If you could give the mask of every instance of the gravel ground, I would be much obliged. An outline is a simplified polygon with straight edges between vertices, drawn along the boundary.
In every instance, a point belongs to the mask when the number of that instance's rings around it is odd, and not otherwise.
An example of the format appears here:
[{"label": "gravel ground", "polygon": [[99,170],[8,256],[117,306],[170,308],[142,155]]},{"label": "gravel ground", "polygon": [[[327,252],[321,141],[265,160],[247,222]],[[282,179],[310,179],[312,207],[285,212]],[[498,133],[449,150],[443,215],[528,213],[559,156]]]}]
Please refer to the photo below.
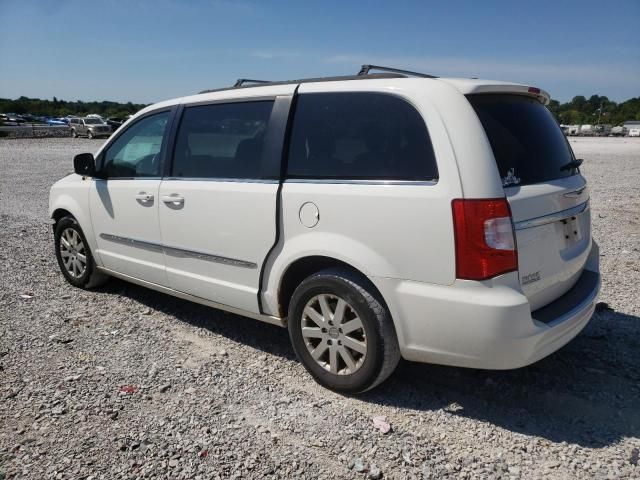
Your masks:
[{"label": "gravel ground", "polygon": [[[318,387],[294,358],[285,330],[190,303],[116,280],[96,291],[87,292],[69,287],[58,271],[52,250],[52,232],[47,220],[48,186],[69,171],[73,154],[97,149],[98,141],[66,139],[0,140],[0,260],[2,267],[0,298],[0,478],[114,479],[133,478],[640,478],[640,293],[640,139],[570,139],[591,184],[594,234],[601,247],[604,282],[600,300],[605,303],[582,334],[565,348],[534,365],[514,371],[492,372],[402,362],[392,378],[374,391],[355,399],[338,395]],[[372,426],[374,416],[385,416],[392,430],[384,435]]]},{"label": "gravel ground", "polygon": [[56,137],[71,137],[71,129],[67,126],[51,126],[35,124],[30,125],[16,126],[4,126],[0,127],[0,137],[15,138],[33,138]]}]

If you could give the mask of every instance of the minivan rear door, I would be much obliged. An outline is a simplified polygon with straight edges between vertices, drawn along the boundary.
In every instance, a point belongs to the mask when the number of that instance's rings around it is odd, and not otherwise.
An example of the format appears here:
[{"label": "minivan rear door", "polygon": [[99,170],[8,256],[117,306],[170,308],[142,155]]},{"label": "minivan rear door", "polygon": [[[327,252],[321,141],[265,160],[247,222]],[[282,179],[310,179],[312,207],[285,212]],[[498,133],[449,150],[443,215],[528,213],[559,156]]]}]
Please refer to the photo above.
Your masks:
[{"label": "minivan rear door", "polygon": [[523,291],[529,300],[532,310],[542,307],[567,292],[577,281],[586,262],[591,246],[589,195],[587,183],[580,173],[571,148],[552,114],[537,98],[524,95],[491,93],[467,96],[480,120],[491,145],[507,199],[511,207],[517,243],[520,282]]}]

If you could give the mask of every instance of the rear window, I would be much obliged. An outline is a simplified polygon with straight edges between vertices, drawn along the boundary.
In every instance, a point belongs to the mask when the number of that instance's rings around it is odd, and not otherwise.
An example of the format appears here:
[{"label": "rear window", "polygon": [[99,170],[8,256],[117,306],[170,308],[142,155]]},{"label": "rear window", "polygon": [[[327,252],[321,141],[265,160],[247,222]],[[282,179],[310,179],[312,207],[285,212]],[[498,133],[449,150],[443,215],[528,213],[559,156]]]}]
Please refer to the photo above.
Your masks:
[{"label": "rear window", "polygon": [[335,93],[313,93],[300,95],[295,112],[289,152],[287,173],[289,178],[373,180],[433,180],[437,178],[437,169],[432,147],[424,120],[414,107],[400,98],[385,94],[362,92]]},{"label": "rear window", "polygon": [[574,159],[570,146],[551,112],[536,99],[518,95],[485,94],[467,96],[483,126],[492,148],[503,184],[505,186],[535,184],[570,176],[575,173],[575,169],[561,169]]}]

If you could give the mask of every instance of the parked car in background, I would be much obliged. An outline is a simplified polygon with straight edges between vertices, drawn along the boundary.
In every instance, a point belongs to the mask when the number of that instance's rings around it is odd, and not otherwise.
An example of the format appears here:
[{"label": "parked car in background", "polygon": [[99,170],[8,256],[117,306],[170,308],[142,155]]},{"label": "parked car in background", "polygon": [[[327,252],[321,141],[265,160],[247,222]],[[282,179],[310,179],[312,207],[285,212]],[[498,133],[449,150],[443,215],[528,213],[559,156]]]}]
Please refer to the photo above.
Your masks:
[{"label": "parked car in background", "polygon": [[60,119],[54,118],[47,118],[46,121],[47,125],[52,126],[67,126],[67,123],[64,121]]},{"label": "parked car in background", "polygon": [[582,136],[593,136],[595,132],[594,126],[590,124],[584,124],[580,126],[579,135]]},{"label": "parked car in background", "polygon": [[99,119],[102,123],[106,123],[106,120],[101,115],[95,114],[88,114],[84,117],[86,118],[90,118]]},{"label": "parked car in background", "polygon": [[112,132],[112,128],[97,118],[91,118],[86,117],[82,118],[72,118],[68,121],[71,128],[71,134],[73,138],[84,136],[90,138],[108,137]]},{"label": "parked car in background", "polygon": [[638,128],[632,128],[634,129],[630,129],[628,135],[630,137],[640,137],[640,129]]},{"label": "parked car in background", "polygon": [[594,126],[593,131],[594,135],[597,136],[608,136],[612,129],[611,125],[607,124],[599,124]]},{"label": "parked car in background", "polygon": [[625,136],[628,132],[628,130],[623,126],[614,126],[609,133],[609,136],[612,136],[616,137],[621,136]]},{"label": "parked car in background", "polygon": [[580,125],[560,125],[560,127],[565,135],[568,136],[578,135],[580,129]]},{"label": "parked car in background", "polygon": [[4,112],[2,122],[3,120],[4,125],[8,126],[12,126],[19,125],[25,123],[25,121],[23,117],[14,113],[5,113]]},{"label": "parked car in background", "polygon": [[125,121],[125,119],[115,117],[111,117],[106,119],[106,123],[111,126],[112,130],[114,131],[118,129]]},{"label": "parked car in background", "polygon": [[56,257],[64,278],[75,287],[90,288],[113,276],[183,298],[285,327],[302,364],[319,383],[339,392],[356,393],[373,388],[392,373],[401,356],[407,360],[486,369],[520,368],[553,353],[575,337],[591,319],[600,285],[598,248],[591,236],[589,188],[569,144],[548,108],[549,95],[537,87],[476,79],[435,78],[424,74],[374,67],[386,73],[370,74],[368,65],[356,76],[283,82],[205,92],[152,105],[139,112],[96,152],[74,157],[74,173],[55,183],[50,192],[49,214],[53,220]]}]

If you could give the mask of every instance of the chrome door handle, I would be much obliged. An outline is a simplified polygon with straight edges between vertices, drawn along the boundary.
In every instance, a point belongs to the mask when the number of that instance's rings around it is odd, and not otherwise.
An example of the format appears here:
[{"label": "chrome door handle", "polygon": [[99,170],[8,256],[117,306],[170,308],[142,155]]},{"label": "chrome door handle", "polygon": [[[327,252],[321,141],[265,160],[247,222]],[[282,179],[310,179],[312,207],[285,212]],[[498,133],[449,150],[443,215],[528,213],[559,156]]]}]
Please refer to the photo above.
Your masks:
[{"label": "chrome door handle", "polygon": [[136,200],[141,201],[139,202],[145,203],[152,202],[154,198],[154,195],[146,193],[147,192],[141,192],[136,195],[135,196]]},{"label": "chrome door handle", "polygon": [[166,204],[170,204],[175,206],[179,206],[184,204],[184,197],[174,193],[175,194],[167,195],[163,195],[160,199]]}]

